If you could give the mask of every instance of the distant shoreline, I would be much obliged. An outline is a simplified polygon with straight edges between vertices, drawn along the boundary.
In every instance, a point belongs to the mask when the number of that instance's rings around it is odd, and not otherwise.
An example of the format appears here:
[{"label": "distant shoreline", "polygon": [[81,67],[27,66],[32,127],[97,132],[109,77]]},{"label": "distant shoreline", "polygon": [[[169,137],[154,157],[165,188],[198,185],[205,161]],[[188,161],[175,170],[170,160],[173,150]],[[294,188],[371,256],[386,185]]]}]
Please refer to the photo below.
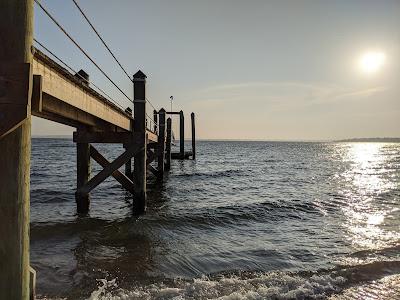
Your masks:
[{"label": "distant shoreline", "polygon": [[384,143],[400,143],[400,138],[395,138],[386,137],[382,138],[354,138],[348,139],[338,140],[335,142],[365,142]]},{"label": "distant shoreline", "polygon": [[[369,142],[380,143],[400,143],[400,138],[396,138],[388,137],[380,138],[374,137],[376,138],[355,138],[335,140],[259,140],[253,139],[255,140],[247,139],[249,140],[243,139],[198,139],[198,141],[219,142],[297,142],[301,143],[308,142],[321,143],[327,142],[327,143],[331,142],[344,143],[349,142],[360,143],[364,142],[365,143]],[[72,135],[51,135],[47,136],[32,136],[33,139],[68,139],[72,140]],[[192,141],[189,139],[185,139],[185,141]]]}]

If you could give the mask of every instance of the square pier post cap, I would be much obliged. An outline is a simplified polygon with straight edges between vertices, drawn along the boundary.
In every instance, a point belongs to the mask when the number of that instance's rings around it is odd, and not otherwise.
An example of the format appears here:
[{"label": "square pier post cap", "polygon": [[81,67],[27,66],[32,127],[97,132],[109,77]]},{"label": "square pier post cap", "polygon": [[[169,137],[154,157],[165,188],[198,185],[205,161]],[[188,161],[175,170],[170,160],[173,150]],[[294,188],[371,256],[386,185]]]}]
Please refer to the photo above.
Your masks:
[{"label": "square pier post cap", "polygon": [[138,80],[136,79],[143,80],[144,80],[148,77],[140,70],[133,75],[133,80]]}]

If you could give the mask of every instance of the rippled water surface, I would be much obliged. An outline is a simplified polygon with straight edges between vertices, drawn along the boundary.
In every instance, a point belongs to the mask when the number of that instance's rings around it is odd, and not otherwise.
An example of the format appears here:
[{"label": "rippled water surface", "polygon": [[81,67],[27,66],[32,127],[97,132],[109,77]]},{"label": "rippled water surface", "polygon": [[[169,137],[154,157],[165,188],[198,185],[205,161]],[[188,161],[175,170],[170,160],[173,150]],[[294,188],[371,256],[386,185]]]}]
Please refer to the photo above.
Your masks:
[{"label": "rippled water surface", "polygon": [[[370,143],[304,143],[270,142],[198,142],[198,160],[173,161],[171,173],[167,175],[161,184],[149,175],[148,212],[140,217],[132,215],[132,198],[111,177],[92,192],[90,213],[86,216],[76,216],[74,195],[76,170],[76,151],[71,139],[33,139],[31,181],[31,263],[37,271],[37,290],[41,298],[94,299],[295,299],[320,298],[343,299],[400,299],[400,144]],[[111,160],[121,153],[122,147],[114,145],[97,145],[100,152]],[[93,173],[99,172],[99,167],[93,163]]]}]

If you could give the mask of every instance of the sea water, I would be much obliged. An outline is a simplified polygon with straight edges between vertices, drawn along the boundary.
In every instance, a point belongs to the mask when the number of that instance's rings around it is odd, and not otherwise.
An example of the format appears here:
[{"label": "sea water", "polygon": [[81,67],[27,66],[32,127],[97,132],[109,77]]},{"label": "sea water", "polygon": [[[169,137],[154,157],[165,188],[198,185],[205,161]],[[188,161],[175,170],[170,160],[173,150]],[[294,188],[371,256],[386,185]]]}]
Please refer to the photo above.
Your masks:
[{"label": "sea water", "polygon": [[[380,143],[244,142],[198,141],[196,160],[173,161],[171,171],[161,183],[149,175],[148,184],[148,207],[146,215],[136,216],[133,212],[133,198],[112,178],[108,178],[91,193],[91,209],[87,216],[77,216],[74,194],[76,186],[76,148],[71,139],[33,139],[31,177],[31,264],[37,272],[37,292],[40,299],[340,299],[400,299],[400,144]],[[124,151],[121,145],[94,145],[110,161]],[[92,167],[93,174],[102,169],[93,162]]]}]

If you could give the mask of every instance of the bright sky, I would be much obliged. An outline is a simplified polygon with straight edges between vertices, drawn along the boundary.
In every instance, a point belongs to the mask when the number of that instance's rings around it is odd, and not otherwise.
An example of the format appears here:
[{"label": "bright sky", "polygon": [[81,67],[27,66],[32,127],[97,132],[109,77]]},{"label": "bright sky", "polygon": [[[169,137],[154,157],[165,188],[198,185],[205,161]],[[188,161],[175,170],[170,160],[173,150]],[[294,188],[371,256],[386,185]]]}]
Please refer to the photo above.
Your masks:
[{"label": "bright sky", "polygon": [[[140,68],[148,77],[148,97],[156,106],[169,108],[169,96],[174,95],[174,108],[185,110],[188,127],[191,112],[195,111],[197,119],[196,127],[198,137],[204,139],[259,139],[268,140],[337,139],[355,137],[400,137],[400,1],[345,0],[341,1],[308,1],[170,0],[122,1],[86,0],[78,2],[128,71],[133,74]],[[131,84],[106,51],[70,0],[41,0],[67,30],[128,93],[132,95]],[[82,68],[90,74],[91,80],[105,89],[124,106],[129,105],[123,98],[75,47],[66,38],[35,5],[35,37],[76,69]],[[73,128],[34,118],[32,135],[63,135],[72,133]]]}]

